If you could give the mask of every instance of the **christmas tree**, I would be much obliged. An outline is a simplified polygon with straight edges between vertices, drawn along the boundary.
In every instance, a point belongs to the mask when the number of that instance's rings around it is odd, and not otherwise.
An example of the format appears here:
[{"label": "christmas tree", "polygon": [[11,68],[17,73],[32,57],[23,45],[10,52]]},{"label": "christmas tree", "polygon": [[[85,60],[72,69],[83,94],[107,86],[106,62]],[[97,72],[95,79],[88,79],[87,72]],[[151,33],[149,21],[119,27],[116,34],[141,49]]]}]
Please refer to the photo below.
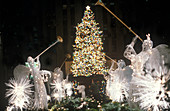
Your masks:
[{"label": "christmas tree", "polygon": [[94,19],[94,14],[90,8],[91,7],[87,6],[83,16],[82,21],[76,28],[76,34],[75,45],[73,45],[73,51],[74,49],[73,58],[73,62],[71,66],[71,71],[74,77],[81,76],[85,76],[87,77],[94,74],[106,74],[107,71],[105,65],[106,61],[104,52],[102,52],[103,48],[102,44],[102,31],[100,31],[100,27],[97,26],[99,25]]}]

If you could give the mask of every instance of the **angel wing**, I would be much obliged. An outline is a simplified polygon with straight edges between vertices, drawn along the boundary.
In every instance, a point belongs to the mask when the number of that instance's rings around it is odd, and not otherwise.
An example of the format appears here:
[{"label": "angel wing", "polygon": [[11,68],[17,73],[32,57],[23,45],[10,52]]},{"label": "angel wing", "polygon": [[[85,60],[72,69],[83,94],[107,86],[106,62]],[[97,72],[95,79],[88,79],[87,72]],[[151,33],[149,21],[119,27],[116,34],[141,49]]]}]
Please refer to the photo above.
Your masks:
[{"label": "angel wing", "polygon": [[161,44],[156,47],[155,48],[159,51],[160,55],[163,55],[164,57],[164,61],[166,66],[167,65],[169,68],[170,66],[170,55],[169,57],[170,53],[170,47],[169,46],[164,44]]},{"label": "angel wing", "polygon": [[29,77],[30,72],[31,74],[30,68],[23,65],[17,65],[14,69],[13,73],[14,75],[15,80],[16,79],[27,78],[28,75]]},{"label": "angel wing", "polygon": [[133,71],[130,66],[127,66],[123,68],[123,72],[121,76],[123,77],[121,78],[124,78],[129,84],[131,82],[132,76]]},{"label": "angel wing", "polygon": [[[156,70],[159,72],[160,72],[160,66],[165,65],[169,70],[170,66],[170,55],[169,57],[170,53],[170,48],[167,46],[169,45],[161,44],[152,49],[152,53],[149,58],[150,59],[146,62],[145,66],[147,71],[148,69],[148,71],[152,70],[152,72]],[[164,61],[164,64],[162,64],[162,61]],[[164,57],[162,58],[162,55]],[[165,60],[161,60],[163,59],[164,59]],[[155,76],[157,75],[152,75]]]}]

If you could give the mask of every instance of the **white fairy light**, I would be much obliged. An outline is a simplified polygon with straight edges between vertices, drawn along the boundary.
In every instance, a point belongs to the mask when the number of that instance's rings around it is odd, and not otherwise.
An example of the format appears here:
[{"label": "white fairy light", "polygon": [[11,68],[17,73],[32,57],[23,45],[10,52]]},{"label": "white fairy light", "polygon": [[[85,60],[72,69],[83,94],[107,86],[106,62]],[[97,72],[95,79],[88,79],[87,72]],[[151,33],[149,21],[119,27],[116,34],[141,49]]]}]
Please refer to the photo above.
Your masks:
[{"label": "white fairy light", "polygon": [[29,83],[30,81],[26,79],[21,78],[21,80],[16,80],[12,79],[8,81],[10,82],[5,84],[9,87],[11,88],[7,89],[6,96],[7,97],[9,97],[9,104],[13,106],[18,107],[22,110],[23,108],[27,108],[30,103],[31,97],[30,99],[30,95],[31,95],[33,91],[31,91],[31,88],[33,85]]},{"label": "white fairy light", "polygon": [[59,94],[58,93],[54,93],[53,96],[56,100],[59,96]]}]

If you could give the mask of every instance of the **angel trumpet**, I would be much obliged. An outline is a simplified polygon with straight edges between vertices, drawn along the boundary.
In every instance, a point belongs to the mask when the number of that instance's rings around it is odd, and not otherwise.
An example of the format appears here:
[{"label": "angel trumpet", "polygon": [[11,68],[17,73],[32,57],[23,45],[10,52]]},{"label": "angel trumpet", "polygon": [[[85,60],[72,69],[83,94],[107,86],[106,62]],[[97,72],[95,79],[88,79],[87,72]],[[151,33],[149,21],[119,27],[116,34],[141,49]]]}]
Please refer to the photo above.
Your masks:
[{"label": "angel trumpet", "polygon": [[[105,56],[109,59],[113,61],[113,62],[117,64],[117,62],[113,59],[107,55],[105,53],[104,56]],[[95,48],[94,51],[97,51]]]},{"label": "angel trumpet", "polygon": [[61,69],[65,62],[68,58],[71,58],[71,55],[69,54],[67,54],[65,59],[60,67],[60,69]]},{"label": "angel trumpet", "polygon": [[59,42],[61,42],[62,44],[63,40],[61,36],[57,36],[57,41],[53,43],[53,44],[48,47],[37,56],[33,59],[35,60],[36,59],[49,49],[53,46]]},{"label": "angel trumpet", "polygon": [[98,0],[95,5],[101,5],[103,7],[109,12],[120,22],[131,32],[140,40],[143,42],[143,41],[133,30],[129,27],[118,17],[111,11],[106,7],[102,1],[103,0]]},{"label": "angel trumpet", "polygon": [[108,59],[112,60],[114,63],[119,64],[117,62],[110,57],[106,55],[105,55]]}]

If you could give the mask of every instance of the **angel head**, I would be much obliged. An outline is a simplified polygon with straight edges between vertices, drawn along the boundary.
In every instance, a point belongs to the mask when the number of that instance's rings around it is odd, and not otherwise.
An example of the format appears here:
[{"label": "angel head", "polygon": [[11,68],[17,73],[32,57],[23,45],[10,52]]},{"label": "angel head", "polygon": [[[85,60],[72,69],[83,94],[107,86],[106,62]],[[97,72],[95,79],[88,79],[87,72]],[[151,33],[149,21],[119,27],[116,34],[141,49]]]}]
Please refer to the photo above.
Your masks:
[{"label": "angel head", "polygon": [[34,59],[30,56],[27,58],[27,62],[30,64],[33,64],[34,63]]},{"label": "angel head", "polygon": [[58,81],[59,82],[60,80],[60,83],[63,79],[63,73],[61,69],[62,68],[56,67],[54,70],[53,75],[53,79]]},{"label": "angel head", "polygon": [[119,61],[118,59],[118,67],[122,69],[127,65],[125,64],[124,60],[120,59]]},{"label": "angel head", "polygon": [[56,71],[56,73],[61,71],[61,68],[60,67],[56,67],[54,70],[55,73]]},{"label": "angel head", "polygon": [[144,51],[151,50],[153,46],[153,43],[150,39],[150,34],[148,34],[146,35],[147,39],[145,40],[144,41],[142,45],[142,50]]}]

